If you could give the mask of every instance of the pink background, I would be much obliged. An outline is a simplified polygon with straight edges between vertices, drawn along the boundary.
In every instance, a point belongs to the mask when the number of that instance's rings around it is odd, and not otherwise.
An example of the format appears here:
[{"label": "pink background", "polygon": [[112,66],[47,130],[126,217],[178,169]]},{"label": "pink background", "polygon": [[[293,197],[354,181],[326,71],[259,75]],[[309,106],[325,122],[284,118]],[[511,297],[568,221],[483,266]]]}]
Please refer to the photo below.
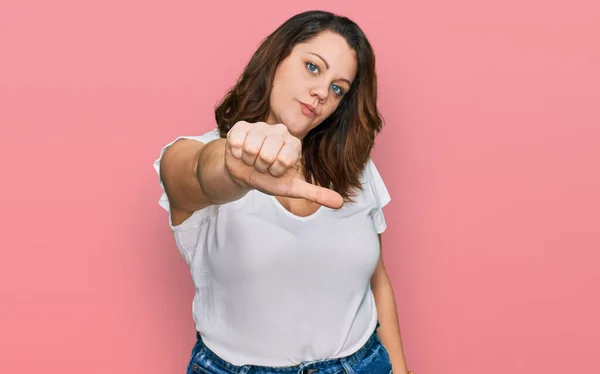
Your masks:
[{"label": "pink background", "polygon": [[600,7],[593,0],[548,1],[370,1],[352,5],[345,1],[283,3],[279,1],[228,2],[172,1],[46,1],[2,0],[0,7],[0,136],[2,232],[0,239],[0,373],[183,373],[195,338],[191,315],[192,285],[187,268],[175,248],[164,213],[158,205],[159,186],[152,164],[162,146],[179,135],[200,134],[214,127],[212,107],[234,81],[261,39],[293,13],[322,6],[355,19],[367,33],[377,53],[381,109],[387,123],[372,154],[389,188],[393,201],[385,210],[389,228],[384,237],[385,259],[395,288],[407,359],[415,374],[599,373],[600,305]]}]

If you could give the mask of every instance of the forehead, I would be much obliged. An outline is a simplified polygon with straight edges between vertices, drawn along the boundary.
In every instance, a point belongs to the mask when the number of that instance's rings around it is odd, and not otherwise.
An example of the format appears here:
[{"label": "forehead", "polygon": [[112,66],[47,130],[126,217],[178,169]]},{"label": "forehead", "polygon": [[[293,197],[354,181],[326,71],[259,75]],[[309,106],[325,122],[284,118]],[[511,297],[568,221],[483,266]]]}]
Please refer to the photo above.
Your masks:
[{"label": "forehead", "polygon": [[307,41],[296,45],[294,49],[295,52],[305,54],[315,53],[324,58],[330,66],[330,69],[345,78],[353,80],[356,70],[356,52],[350,47],[345,39],[338,34],[328,31],[324,31]]}]

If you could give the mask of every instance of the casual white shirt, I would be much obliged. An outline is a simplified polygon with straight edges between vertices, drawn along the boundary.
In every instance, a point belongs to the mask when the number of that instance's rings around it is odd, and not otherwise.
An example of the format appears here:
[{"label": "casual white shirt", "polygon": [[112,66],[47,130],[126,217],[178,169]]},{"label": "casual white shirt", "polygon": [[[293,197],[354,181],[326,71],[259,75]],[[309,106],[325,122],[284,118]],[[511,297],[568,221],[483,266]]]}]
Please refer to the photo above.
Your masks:
[{"label": "casual white shirt", "polygon": [[[168,212],[168,223],[173,233],[177,248],[189,266],[195,291],[192,307],[194,322],[206,346],[222,358],[235,365],[288,366],[308,361],[343,357],[354,353],[369,339],[377,324],[377,312],[370,281],[380,255],[378,235],[387,228],[382,209],[391,199],[373,162],[369,160],[361,176],[364,190],[349,203],[337,210],[321,206],[314,214],[306,217],[296,216],[284,208],[275,197],[253,190],[240,199],[226,204],[210,206],[195,212],[184,223],[172,225],[169,203],[159,176],[159,182],[163,190],[158,203]],[[194,139],[206,143],[219,138],[218,128],[200,136],[181,136],[164,146],[153,166],[160,176],[160,160],[166,148],[181,138]]]}]

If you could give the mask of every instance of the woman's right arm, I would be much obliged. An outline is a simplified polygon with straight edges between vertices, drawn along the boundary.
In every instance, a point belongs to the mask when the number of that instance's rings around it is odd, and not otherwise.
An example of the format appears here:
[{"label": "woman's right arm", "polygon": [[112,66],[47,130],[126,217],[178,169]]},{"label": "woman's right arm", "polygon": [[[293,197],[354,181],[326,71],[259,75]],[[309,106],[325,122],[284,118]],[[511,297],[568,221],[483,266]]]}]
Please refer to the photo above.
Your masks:
[{"label": "woman's right arm", "polygon": [[172,224],[177,226],[191,216],[193,212],[215,204],[221,204],[239,199],[249,192],[250,188],[243,185],[232,178],[225,166],[225,151],[226,139],[218,139],[205,144],[194,139],[182,139],[169,146],[164,152],[160,165],[160,176],[166,192],[171,210]]},{"label": "woman's right arm", "polygon": [[161,177],[170,205],[173,225],[178,225],[191,216],[193,212],[215,204],[224,204],[241,198],[253,189],[272,195],[306,199],[336,209],[343,205],[343,197],[335,191],[306,182],[298,171],[302,153],[302,144],[299,139],[291,135],[284,124],[270,125],[263,122],[251,123],[239,121],[229,130],[227,139],[218,139],[205,144],[194,140],[179,140],[166,149],[161,160],[160,169]]}]

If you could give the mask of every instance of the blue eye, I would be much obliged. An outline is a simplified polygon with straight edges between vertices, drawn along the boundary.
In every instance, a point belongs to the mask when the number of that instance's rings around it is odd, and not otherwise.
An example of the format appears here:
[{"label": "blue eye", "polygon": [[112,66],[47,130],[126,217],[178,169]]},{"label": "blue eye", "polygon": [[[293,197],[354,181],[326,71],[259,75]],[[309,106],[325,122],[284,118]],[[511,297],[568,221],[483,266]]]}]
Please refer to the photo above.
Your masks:
[{"label": "blue eye", "polygon": [[337,96],[341,96],[344,92],[343,89],[336,85],[331,85],[332,89]]},{"label": "blue eye", "polygon": [[308,62],[306,65],[308,69],[311,73],[315,73],[318,72],[318,68],[315,64]]}]

